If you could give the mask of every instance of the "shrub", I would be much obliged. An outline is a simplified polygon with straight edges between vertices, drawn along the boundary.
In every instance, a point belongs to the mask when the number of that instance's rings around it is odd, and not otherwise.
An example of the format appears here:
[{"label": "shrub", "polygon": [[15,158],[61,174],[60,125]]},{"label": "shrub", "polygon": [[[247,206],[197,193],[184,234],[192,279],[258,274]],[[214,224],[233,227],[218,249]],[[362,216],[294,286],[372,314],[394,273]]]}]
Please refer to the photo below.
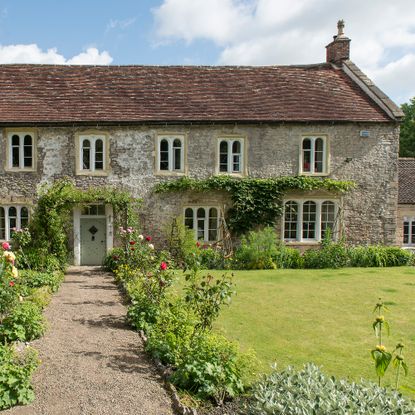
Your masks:
[{"label": "shrub", "polygon": [[108,253],[104,259],[103,263],[103,267],[108,271],[113,272],[125,261],[125,253],[123,248],[117,247],[118,248],[114,248],[110,251]]},{"label": "shrub", "polygon": [[18,340],[21,341],[30,341],[40,337],[44,332],[46,328],[45,320],[39,307],[35,304],[29,301],[26,301],[16,306],[6,318],[4,318],[1,326],[0,327],[0,341],[5,342],[9,342]]},{"label": "shrub", "polygon": [[32,302],[42,310],[48,306],[51,300],[51,291],[49,287],[47,286],[42,286],[44,287],[34,288],[32,289],[26,299],[28,301]]},{"label": "shrub", "polygon": [[276,252],[273,258],[275,264],[277,268],[290,269],[299,269],[304,267],[304,260],[299,250],[295,249],[296,248],[287,247],[284,243],[280,243]]},{"label": "shrub", "polygon": [[275,231],[272,227],[267,227],[262,230],[249,232],[247,236],[242,238],[241,243],[236,252],[235,257],[238,268],[245,269],[275,269],[276,265],[274,261],[278,254],[277,249],[278,240]]},{"label": "shrub", "polygon": [[203,245],[197,250],[196,255],[198,255],[198,260],[202,268],[211,269],[225,269],[228,267],[224,252],[221,246],[213,246]]},{"label": "shrub", "polygon": [[229,341],[222,336],[210,333],[194,337],[190,348],[185,355],[170,379],[177,387],[191,391],[199,397],[204,399],[209,398],[213,398],[217,403],[221,404],[226,398],[235,396],[243,392],[250,377],[254,363],[253,355],[240,353],[237,345]]},{"label": "shrub", "polygon": [[24,270],[20,272],[20,276],[21,282],[29,287],[33,288],[37,288],[41,287],[46,286],[50,288],[51,292],[56,292],[59,288],[64,278],[63,272],[59,271],[42,272],[30,270]]},{"label": "shrub", "polygon": [[379,267],[398,266],[409,265],[413,259],[413,255],[408,251],[398,247],[378,246],[359,246],[350,248],[350,265],[356,267]]},{"label": "shrub", "polygon": [[0,410],[6,409],[12,406],[19,404],[23,405],[31,402],[34,398],[34,394],[31,385],[31,377],[39,362],[36,352],[32,349],[28,348],[21,354],[16,353],[12,346],[6,345],[0,345]]},{"label": "shrub", "polygon": [[358,415],[369,414],[407,414],[414,413],[415,408],[411,402],[405,399],[398,392],[385,389],[367,381],[357,384],[325,376],[314,364],[308,364],[299,372],[290,367],[281,372],[277,371],[275,367],[272,373],[264,376],[253,388],[251,398],[245,413],[250,415],[285,414],[295,415],[312,414],[318,415],[333,414],[343,415],[350,414]]},{"label": "shrub", "polygon": [[177,298],[160,309],[155,323],[148,329],[148,340],[146,345],[146,349],[153,357],[158,358],[164,364],[176,366],[180,364],[189,347],[191,338],[194,331],[195,320],[185,302],[181,298]]},{"label": "shrub", "polygon": [[21,250],[16,253],[16,262],[19,268],[26,269],[30,269],[35,271],[48,272],[52,272],[56,270],[64,270],[66,266],[66,262],[60,262],[54,255],[50,254],[46,248],[30,247],[26,247],[22,252]]}]

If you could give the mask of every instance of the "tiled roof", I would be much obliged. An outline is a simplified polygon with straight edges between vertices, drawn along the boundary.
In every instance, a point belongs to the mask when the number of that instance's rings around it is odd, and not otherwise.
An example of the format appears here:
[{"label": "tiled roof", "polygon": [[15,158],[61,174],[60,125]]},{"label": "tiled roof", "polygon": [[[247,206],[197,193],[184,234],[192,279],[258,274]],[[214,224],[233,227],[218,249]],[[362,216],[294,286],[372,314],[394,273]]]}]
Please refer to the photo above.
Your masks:
[{"label": "tiled roof", "polygon": [[171,66],[66,66],[44,65],[0,65],[0,123],[85,123],[184,122],[207,122],[230,121],[253,122],[304,121],[355,121],[384,122],[391,121],[390,117],[341,70],[329,64],[319,64],[306,66],[226,67]]},{"label": "tiled roof", "polygon": [[415,204],[415,158],[401,158],[398,165],[399,169],[399,188],[398,203],[403,204]]}]

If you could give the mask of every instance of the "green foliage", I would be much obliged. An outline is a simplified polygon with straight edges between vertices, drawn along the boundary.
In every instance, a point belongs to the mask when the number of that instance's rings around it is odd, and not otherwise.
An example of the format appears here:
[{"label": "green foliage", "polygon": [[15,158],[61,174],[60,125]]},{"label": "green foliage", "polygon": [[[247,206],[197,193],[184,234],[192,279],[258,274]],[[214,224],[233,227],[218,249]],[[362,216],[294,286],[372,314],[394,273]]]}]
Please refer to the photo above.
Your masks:
[{"label": "green foliage", "polygon": [[16,262],[17,266],[21,269],[28,269],[36,271],[47,272],[52,272],[56,270],[64,270],[66,263],[60,263],[58,259],[54,255],[49,253],[47,248],[43,247],[32,247],[28,246],[21,250],[17,251],[16,256]]},{"label": "green foliage", "polygon": [[105,257],[103,262],[103,266],[106,270],[111,272],[115,272],[117,269],[122,263],[124,259],[124,248],[119,247],[115,248],[114,248],[107,253]]},{"label": "green foliage", "polygon": [[229,397],[233,397],[245,391],[244,385],[252,373],[253,366],[255,361],[252,353],[244,354],[240,353],[236,344],[219,335],[209,333],[194,337],[190,348],[185,355],[170,379],[178,388],[189,390],[193,393],[202,398],[213,398],[218,404],[222,404],[225,399]]},{"label": "green foliage", "polygon": [[412,98],[409,103],[403,104],[401,108],[404,113],[404,117],[402,122],[400,126],[400,157],[415,157],[415,98]]},{"label": "green foliage", "polygon": [[19,229],[15,230],[12,234],[12,245],[14,250],[21,249],[28,245],[31,241],[31,235],[29,229],[25,228],[26,229]]},{"label": "green foliage", "polygon": [[304,176],[293,176],[270,178],[236,178],[225,175],[218,175],[202,180],[185,177],[172,181],[168,181],[158,184],[155,188],[155,192],[186,191],[192,191],[207,192],[212,190],[229,192],[232,200],[232,207],[228,213],[228,221],[230,229],[237,233],[242,234],[259,226],[273,226],[281,215],[283,211],[283,195],[290,190],[312,190],[323,189],[335,192],[345,192],[354,187],[354,183],[324,178],[319,178]]},{"label": "green foliage", "polygon": [[274,261],[278,254],[278,248],[279,242],[275,231],[272,227],[267,227],[262,230],[256,231],[251,231],[246,237],[242,237],[241,244],[236,251],[235,258],[237,267],[243,269],[274,269],[277,267]]},{"label": "green foliage", "polygon": [[16,306],[12,310],[3,320],[2,325],[0,325],[0,341],[4,343],[18,340],[21,341],[30,341],[40,337],[44,334],[46,327],[45,320],[40,308],[35,304],[29,301],[26,301]]},{"label": "green foliage", "polygon": [[349,256],[348,249],[343,241],[337,242],[330,242],[326,241],[321,244],[321,249],[310,249],[305,252],[303,256],[304,264],[304,268],[311,269],[334,268],[339,268],[347,266],[349,262]]},{"label": "green foliage", "polygon": [[[6,318],[16,305],[18,301],[19,297],[19,293],[17,289],[16,278],[13,274],[13,267],[12,263],[8,261],[3,257],[0,260],[0,327],[4,318]],[[0,250],[0,256],[2,253],[1,248]]]},{"label": "green foliage", "polygon": [[68,231],[71,227],[72,220],[71,213],[74,206],[80,206],[91,203],[98,202],[112,205],[114,209],[114,216],[115,222],[121,223],[125,226],[130,226],[130,224],[136,221],[136,210],[140,201],[132,199],[129,193],[125,192],[109,187],[92,187],[86,190],[76,188],[73,182],[68,178],[64,178],[56,181],[51,185],[45,185],[40,191],[39,197],[36,208],[30,224],[30,229],[32,237],[32,242],[30,247],[40,247],[48,253],[54,255],[61,265],[66,264],[68,255],[68,244],[67,237]]},{"label": "green foliage", "polygon": [[194,331],[196,320],[186,303],[182,298],[178,297],[166,302],[164,307],[161,307],[157,315],[156,321],[147,329],[148,339],[146,346],[146,350],[154,357],[158,359],[164,364],[169,364],[176,367],[182,363],[183,358],[189,348]]},{"label": "green foliage", "polygon": [[64,278],[64,274],[60,271],[46,272],[42,272],[30,270],[20,270],[20,282],[25,285],[31,288],[37,288],[45,286],[49,288],[52,293],[56,292],[59,288]]},{"label": "green foliage", "polygon": [[415,412],[415,408],[412,402],[403,398],[401,394],[379,387],[371,382],[352,383],[326,376],[314,364],[307,364],[301,371],[297,371],[290,367],[281,372],[277,371],[275,366],[272,373],[263,377],[253,388],[251,398],[245,412],[248,415],[272,415],[281,414],[300,415],[309,414],[322,415],[331,414],[335,415],[398,414],[410,414]]},{"label": "green foliage", "polygon": [[34,398],[34,394],[31,385],[31,377],[34,371],[37,367],[39,363],[36,352],[32,349],[28,348],[22,354],[17,354],[12,346],[0,344],[0,411],[19,404],[24,405],[30,403]]},{"label": "green foliage", "polygon": [[231,276],[224,274],[219,278],[214,278],[211,274],[201,275],[196,271],[186,274],[186,280],[189,284],[185,288],[185,300],[189,307],[192,309],[198,320],[195,329],[203,332],[212,329],[213,321],[218,317],[223,305],[227,305],[231,302],[231,297],[234,293],[233,280],[233,275]]},{"label": "green foliage", "polygon": [[291,247],[287,247],[284,243],[279,243],[277,251],[273,256],[273,261],[277,268],[286,269],[299,269],[304,268],[304,260],[299,250]]},{"label": "green foliage", "polygon": [[398,247],[393,247],[376,245],[374,246],[359,246],[350,248],[349,253],[349,259],[350,257],[349,265],[355,267],[385,267],[409,265],[413,258],[413,254],[407,250],[402,249]]}]

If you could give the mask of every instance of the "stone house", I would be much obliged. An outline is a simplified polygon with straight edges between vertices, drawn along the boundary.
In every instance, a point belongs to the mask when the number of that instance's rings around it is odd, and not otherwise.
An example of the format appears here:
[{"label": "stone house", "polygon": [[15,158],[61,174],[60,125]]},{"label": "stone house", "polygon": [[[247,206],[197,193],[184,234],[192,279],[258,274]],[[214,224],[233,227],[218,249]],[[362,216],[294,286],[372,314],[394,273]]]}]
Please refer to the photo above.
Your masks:
[{"label": "stone house", "polygon": [[[261,177],[303,175],[355,181],[358,187],[342,196],[325,192],[296,192],[286,196],[285,213],[277,230],[282,239],[294,246],[304,247],[317,245],[329,227],[335,236],[344,235],[351,243],[372,243],[395,244],[397,217],[399,122],[403,114],[349,59],[350,41],[343,33],[343,23],[339,22],[337,35],[327,47],[327,62],[312,65],[239,67],[0,65],[0,230],[0,239],[9,239],[12,228],[25,226],[35,203],[38,185],[66,176],[73,177],[78,187],[109,185],[122,187],[144,200],[142,223],[145,231],[162,241],[165,228],[175,218],[181,216],[188,227],[194,230],[196,238],[208,242],[220,239],[220,221],[231,204],[227,193],[153,194],[152,189],[157,183],[185,176],[204,178],[217,174],[227,174],[237,177]],[[112,207],[96,205],[86,209],[73,209],[73,251],[75,264],[99,264],[105,251],[113,246],[114,231]]]},{"label": "stone house", "polygon": [[415,158],[399,158],[399,181],[398,204],[397,236],[397,245],[401,245],[404,247],[415,249]]}]

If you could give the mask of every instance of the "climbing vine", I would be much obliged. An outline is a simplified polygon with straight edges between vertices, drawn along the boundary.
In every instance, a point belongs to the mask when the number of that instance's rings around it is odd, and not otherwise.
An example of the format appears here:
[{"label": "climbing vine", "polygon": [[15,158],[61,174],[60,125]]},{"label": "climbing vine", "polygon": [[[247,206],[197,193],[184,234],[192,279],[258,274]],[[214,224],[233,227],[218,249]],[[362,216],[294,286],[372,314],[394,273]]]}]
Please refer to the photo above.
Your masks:
[{"label": "climbing vine", "polygon": [[70,178],[64,178],[54,182],[52,185],[46,185],[40,189],[36,208],[31,221],[30,228],[32,236],[32,247],[40,249],[55,256],[61,264],[67,263],[68,249],[68,231],[72,225],[71,213],[74,206],[80,206],[95,203],[112,204],[114,211],[114,222],[126,226],[136,226],[138,220],[137,211],[141,201],[137,199],[133,199],[129,192],[116,189],[112,187],[92,187],[88,189],[78,189]]},{"label": "climbing vine", "polygon": [[258,226],[268,225],[272,227],[283,213],[283,197],[289,190],[302,190],[307,191],[321,189],[339,193],[343,193],[355,187],[354,182],[304,176],[294,176],[266,178],[236,178],[223,175],[203,179],[196,179],[184,177],[177,180],[160,183],[154,189],[156,193],[169,192],[191,191],[204,192],[215,190],[223,190],[229,192],[233,204],[228,213],[228,222],[230,229],[238,234],[242,234]]}]

